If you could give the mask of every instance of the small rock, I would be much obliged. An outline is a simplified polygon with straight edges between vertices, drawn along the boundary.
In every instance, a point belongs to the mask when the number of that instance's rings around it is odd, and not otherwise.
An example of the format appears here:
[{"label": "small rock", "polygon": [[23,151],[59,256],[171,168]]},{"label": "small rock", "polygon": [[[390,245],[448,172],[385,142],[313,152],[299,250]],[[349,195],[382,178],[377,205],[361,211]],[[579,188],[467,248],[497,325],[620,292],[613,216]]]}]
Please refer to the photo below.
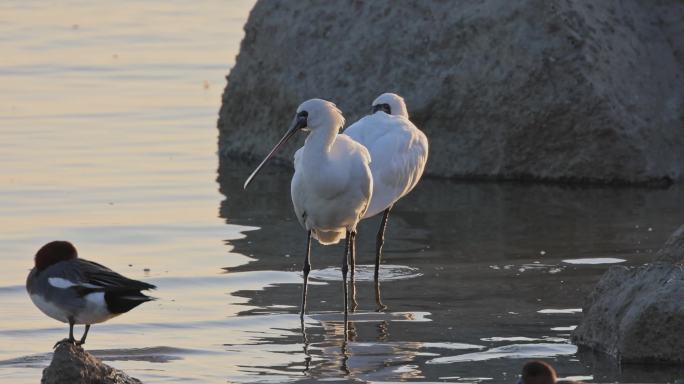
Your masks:
[{"label": "small rock", "polygon": [[140,380],[130,377],[124,372],[111,367],[103,363],[98,359],[83,350],[83,348],[69,343],[60,343],[54,352],[51,364],[43,370],[43,375],[41,381],[42,384],[73,384],[77,383],[88,384],[142,384]]}]

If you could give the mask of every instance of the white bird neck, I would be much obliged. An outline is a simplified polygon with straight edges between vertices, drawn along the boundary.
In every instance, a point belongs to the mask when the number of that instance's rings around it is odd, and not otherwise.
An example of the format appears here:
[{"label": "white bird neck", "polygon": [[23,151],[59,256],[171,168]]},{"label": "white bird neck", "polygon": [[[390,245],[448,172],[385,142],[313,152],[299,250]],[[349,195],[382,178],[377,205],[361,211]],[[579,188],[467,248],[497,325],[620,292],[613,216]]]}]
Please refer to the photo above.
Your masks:
[{"label": "white bird neck", "polygon": [[311,130],[305,142],[304,151],[305,156],[326,156],[331,150],[337,136],[339,128],[335,127],[333,123],[328,123],[312,129]]},{"label": "white bird neck", "polygon": [[398,116],[405,117],[403,118],[409,119],[409,117],[407,109],[404,103],[401,103],[397,112],[398,113],[392,113]]}]

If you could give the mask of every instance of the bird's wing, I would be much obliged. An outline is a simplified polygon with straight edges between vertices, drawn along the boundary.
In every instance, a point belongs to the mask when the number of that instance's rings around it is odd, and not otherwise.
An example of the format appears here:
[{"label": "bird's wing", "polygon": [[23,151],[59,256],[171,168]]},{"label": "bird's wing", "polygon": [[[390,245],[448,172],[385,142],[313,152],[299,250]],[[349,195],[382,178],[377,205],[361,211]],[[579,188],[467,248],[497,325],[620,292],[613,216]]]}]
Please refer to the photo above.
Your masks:
[{"label": "bird's wing", "polygon": [[332,194],[326,197],[330,200],[336,200],[340,194],[348,194],[352,198],[354,202],[363,202],[361,205],[353,207],[356,211],[358,217],[363,216],[367,209],[373,192],[373,178],[369,166],[372,160],[368,149],[345,134],[339,134],[336,140],[335,151],[344,154],[346,161],[339,163],[345,170],[345,172],[336,172],[340,177],[336,178],[335,182],[342,182],[343,185],[336,194]]},{"label": "bird's wing", "polygon": [[343,133],[370,150],[373,143],[393,128],[392,121],[394,121],[393,117],[384,113],[377,113],[365,116],[344,130]]},{"label": "bird's wing", "polygon": [[304,203],[306,200],[306,195],[305,197],[306,190],[303,185],[301,178],[301,167],[297,171],[296,169],[291,182],[291,198],[296,216],[301,226],[306,229],[306,213],[304,207]]},{"label": "bird's wing", "polygon": [[413,127],[410,131],[410,135],[407,135],[403,144],[406,151],[403,163],[404,172],[409,175],[410,181],[402,195],[402,197],[410,192],[415,187],[422,176],[427,161],[429,149],[427,138],[424,133],[414,126],[410,121],[406,120]]},{"label": "bird's wing", "polygon": [[423,174],[428,154],[428,142],[424,134],[419,130],[406,118],[395,116],[385,122],[392,125],[383,130],[384,133],[367,145],[372,157],[371,170],[373,174],[374,188],[370,207],[365,216],[370,217],[382,211],[410,192],[416,185]]},{"label": "bird's wing", "polygon": [[300,147],[294,154],[294,162],[295,172],[291,181],[291,197],[295,213],[302,227],[306,228],[305,223],[306,220],[303,201],[305,200],[305,190],[302,185],[300,178],[302,177],[303,168],[302,163],[303,153],[304,147]]},{"label": "bird's wing", "polygon": [[345,129],[343,133],[362,145],[366,145],[369,138],[368,136],[372,133],[373,127],[375,127],[374,121],[377,119],[372,115],[367,115]]},{"label": "bird's wing", "polygon": [[85,294],[98,291],[108,292],[123,291],[137,291],[157,288],[154,285],[131,279],[125,277],[100,264],[79,258],[60,263],[59,268],[51,271],[48,280],[49,284],[54,287],[63,288],[75,288]]},{"label": "bird's wing", "polygon": [[360,186],[362,193],[365,198],[365,202],[364,206],[360,212],[360,217],[364,217],[366,213],[369,208],[372,197],[373,191],[373,187],[374,183],[372,173],[370,173],[370,165],[372,161],[371,155],[365,146],[360,146],[360,150],[366,170],[364,171],[368,172],[368,183],[362,183]]},{"label": "bird's wing", "polygon": [[301,164],[303,153],[303,151],[304,147],[301,147],[295,152],[294,157],[294,166],[295,170],[300,169],[301,169]]}]

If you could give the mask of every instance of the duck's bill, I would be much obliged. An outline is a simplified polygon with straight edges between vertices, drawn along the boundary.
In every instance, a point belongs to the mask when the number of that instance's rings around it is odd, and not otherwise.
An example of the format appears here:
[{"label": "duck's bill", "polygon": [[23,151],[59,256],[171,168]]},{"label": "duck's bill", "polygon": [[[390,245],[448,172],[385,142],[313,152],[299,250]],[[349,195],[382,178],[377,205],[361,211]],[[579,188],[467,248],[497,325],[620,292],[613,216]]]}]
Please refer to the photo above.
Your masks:
[{"label": "duck's bill", "polygon": [[256,176],[262,168],[274,155],[295,133],[304,126],[299,118],[295,118],[291,127],[268,154],[264,159],[258,166],[250,175],[245,182],[242,189],[246,189],[251,182]]}]

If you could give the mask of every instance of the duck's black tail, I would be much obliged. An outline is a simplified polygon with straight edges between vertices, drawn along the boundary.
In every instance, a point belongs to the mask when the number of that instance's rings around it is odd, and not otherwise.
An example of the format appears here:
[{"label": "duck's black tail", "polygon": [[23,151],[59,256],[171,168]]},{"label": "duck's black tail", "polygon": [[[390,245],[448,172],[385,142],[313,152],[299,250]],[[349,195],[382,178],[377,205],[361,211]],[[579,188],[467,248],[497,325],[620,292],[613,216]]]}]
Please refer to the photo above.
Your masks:
[{"label": "duck's black tail", "polygon": [[155,300],[155,298],[145,295],[139,290],[118,290],[114,291],[106,291],[104,296],[108,311],[115,314],[119,314],[127,312],[145,302]]}]

